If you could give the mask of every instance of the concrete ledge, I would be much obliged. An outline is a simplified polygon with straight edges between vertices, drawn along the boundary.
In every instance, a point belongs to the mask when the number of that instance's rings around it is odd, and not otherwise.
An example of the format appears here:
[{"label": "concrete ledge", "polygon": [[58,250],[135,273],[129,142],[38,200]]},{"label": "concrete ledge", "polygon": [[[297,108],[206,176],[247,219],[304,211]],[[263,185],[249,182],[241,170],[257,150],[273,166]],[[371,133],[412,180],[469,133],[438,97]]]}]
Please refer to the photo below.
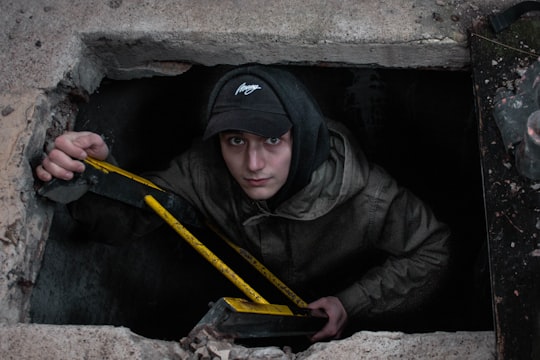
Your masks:
[{"label": "concrete ledge", "polygon": [[110,360],[119,359],[182,359],[183,352],[179,343],[154,340],[147,339],[133,333],[128,328],[107,326],[42,325],[32,324],[18,324],[9,326],[0,326],[0,359],[12,359],[41,360],[46,359],[67,360],[72,359],[99,360],[106,359]]},{"label": "concrete ledge", "polygon": [[289,360],[362,359],[402,359],[487,360],[495,360],[495,335],[491,332],[439,332],[423,334],[405,334],[397,332],[373,332],[363,331],[343,340],[315,344],[302,353],[292,354],[286,349],[280,349],[276,347],[258,348],[246,348],[242,346],[211,340],[186,349],[181,347],[180,342],[171,342],[147,339],[133,333],[128,328],[108,326],[94,326],[18,324],[14,325],[0,325],[0,359],[23,359],[27,360],[40,359],[70,360],[83,359],[87,360],[116,359],[190,359],[208,356],[213,359],[278,359]]},{"label": "concrete ledge", "polygon": [[111,70],[142,66],[149,62],[191,61],[208,65],[219,63],[238,64],[250,62],[273,63],[343,63],[360,65],[413,68],[422,67],[460,69],[468,65],[467,32],[475,18],[506,8],[517,1],[493,0],[464,1],[424,0],[392,0],[373,2],[360,2],[352,0],[332,1],[228,1],[224,2],[156,0],[151,1],[91,0],[75,4],[65,0],[50,0],[46,4],[29,0],[3,3],[0,19],[3,35],[0,40],[0,90],[19,93],[24,88],[52,89],[74,70],[82,55]]},{"label": "concrete ledge", "polygon": [[496,360],[495,349],[495,336],[493,332],[438,332],[422,334],[406,334],[398,332],[373,332],[361,331],[344,340],[314,344],[307,350],[297,356],[296,360],[363,359],[409,359],[424,360],[433,359],[456,360]]}]

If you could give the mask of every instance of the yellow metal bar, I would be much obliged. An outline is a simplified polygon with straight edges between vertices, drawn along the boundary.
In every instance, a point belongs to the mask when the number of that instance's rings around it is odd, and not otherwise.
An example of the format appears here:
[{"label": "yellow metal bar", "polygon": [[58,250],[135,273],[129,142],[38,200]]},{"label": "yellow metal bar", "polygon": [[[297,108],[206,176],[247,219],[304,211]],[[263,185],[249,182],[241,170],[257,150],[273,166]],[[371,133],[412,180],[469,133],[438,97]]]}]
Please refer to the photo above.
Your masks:
[{"label": "yellow metal bar", "polygon": [[220,259],[203,244],[191,233],[151,195],[147,195],[143,198],[147,204],[181,236],[200,254],[236,286],[249,298],[256,303],[263,304],[268,304],[270,303],[266,300],[252,288]]},{"label": "yellow metal bar", "polygon": [[102,161],[89,157],[87,157],[84,162],[105,173],[114,172],[138,182],[151,187],[158,190],[164,191],[156,185],[150,181],[144,178],[129,172],[125,170],[115,166],[109,163]]},{"label": "yellow metal bar", "polygon": [[295,314],[286,305],[266,304],[261,304],[248,301],[244,299],[226,297],[222,299],[233,308],[237,312],[263,314],[289,316],[294,316]]},{"label": "yellow metal bar", "polygon": [[230,240],[213,224],[207,222],[207,225],[231,247],[269,281],[290,300],[297,306],[301,308],[307,308],[308,304],[303,300],[291,289],[278,278],[267,268],[254,257],[246,250],[235,244]]}]

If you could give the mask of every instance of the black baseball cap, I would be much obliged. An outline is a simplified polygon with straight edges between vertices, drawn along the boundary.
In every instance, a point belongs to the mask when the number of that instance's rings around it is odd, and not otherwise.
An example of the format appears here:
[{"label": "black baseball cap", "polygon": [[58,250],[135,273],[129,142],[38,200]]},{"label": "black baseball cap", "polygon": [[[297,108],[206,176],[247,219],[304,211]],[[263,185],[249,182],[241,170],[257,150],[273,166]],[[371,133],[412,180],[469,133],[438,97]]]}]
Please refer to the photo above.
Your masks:
[{"label": "black baseball cap", "polygon": [[223,131],[232,130],[251,133],[268,138],[281,136],[291,129],[292,124],[281,102],[269,84],[257,76],[249,75],[242,75],[231,79],[224,85],[217,95],[203,138],[205,140]]}]

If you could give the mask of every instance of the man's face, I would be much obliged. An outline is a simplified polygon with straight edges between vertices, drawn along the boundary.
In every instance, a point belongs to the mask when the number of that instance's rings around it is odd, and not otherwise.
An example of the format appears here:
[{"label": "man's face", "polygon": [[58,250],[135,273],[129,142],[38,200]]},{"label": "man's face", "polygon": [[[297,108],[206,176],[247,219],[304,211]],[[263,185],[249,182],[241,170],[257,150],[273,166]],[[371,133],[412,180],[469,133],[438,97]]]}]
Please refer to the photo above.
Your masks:
[{"label": "man's face", "polygon": [[288,177],[292,153],[292,139],[290,130],[279,138],[267,138],[245,132],[228,131],[220,133],[220,143],[223,158],[231,174],[248,196],[254,200],[266,200],[274,196],[285,183]]}]

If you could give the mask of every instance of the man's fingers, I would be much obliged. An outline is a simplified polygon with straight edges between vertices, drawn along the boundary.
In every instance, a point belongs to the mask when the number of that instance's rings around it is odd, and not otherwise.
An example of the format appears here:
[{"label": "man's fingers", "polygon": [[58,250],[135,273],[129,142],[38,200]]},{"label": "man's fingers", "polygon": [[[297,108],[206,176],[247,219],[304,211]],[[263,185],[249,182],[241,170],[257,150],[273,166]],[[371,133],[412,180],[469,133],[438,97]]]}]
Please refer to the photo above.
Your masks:
[{"label": "man's fingers", "polygon": [[95,133],[89,132],[81,132],[82,136],[81,136],[74,140],[74,144],[75,144],[83,148],[87,153],[87,155],[91,156],[99,160],[105,160],[109,154],[109,150],[107,145],[101,136]]},{"label": "man's fingers", "polygon": [[83,172],[85,167],[83,163],[77,160],[71,158],[61,151],[57,149],[53,149],[48,156],[46,156],[42,162],[40,171],[38,175],[41,174],[40,179],[42,175],[45,178],[49,177],[43,173],[44,171],[48,173],[53,177],[56,177],[65,180],[70,180],[73,176],[75,172]]},{"label": "man's fingers", "polygon": [[315,342],[328,339],[333,338],[331,329],[328,328],[328,325],[313,335],[311,336],[310,341]]},{"label": "man's fingers", "polygon": [[319,308],[311,308],[310,311],[311,315],[315,317],[317,317],[328,318],[328,317],[327,313],[323,310]]},{"label": "man's fingers", "polygon": [[72,171],[68,171],[51,162],[47,158],[43,160],[42,165],[36,169],[36,173],[40,179],[44,181],[48,181],[52,179],[52,177],[58,178],[64,180],[70,180],[74,175]]},{"label": "man's fingers", "polygon": [[90,132],[68,132],[55,139],[55,148],[56,148],[64,152],[70,156],[77,159],[84,160],[89,155],[99,159],[104,160],[108,155],[108,148],[102,137],[97,134]]},{"label": "man's fingers", "polygon": [[311,340],[314,342],[327,339],[338,339],[341,334],[341,325],[338,318],[337,320],[334,316],[328,314],[328,321],[324,327],[318,332],[312,336]]},{"label": "man's fingers", "polygon": [[82,161],[89,156],[91,156],[99,160],[105,160],[108,155],[108,147],[102,137],[92,132],[67,132],[56,138],[54,142],[54,146],[50,149],[40,165],[36,169],[36,176],[43,181],[48,181],[55,177],[65,180],[69,180],[73,178],[75,172],[83,172],[85,167]]},{"label": "man's fingers", "polygon": [[308,305],[315,317],[317,313],[324,313],[328,317],[328,321],[322,329],[311,337],[311,341],[315,342],[326,339],[335,339],[340,337],[347,321],[347,314],[343,306],[337,297],[330,296],[321,298]]},{"label": "man's fingers", "polygon": [[52,175],[43,168],[42,165],[38,165],[36,168],[36,176],[41,180],[45,182],[52,180]]},{"label": "man's fingers", "polygon": [[[89,144],[81,146],[80,144],[85,142],[84,140],[80,139],[69,133],[58,137],[55,140],[55,148],[63,152],[73,158],[84,160],[87,156],[85,149],[90,146]],[[53,149],[51,153],[55,150]]]},{"label": "man's fingers", "polygon": [[53,149],[44,160],[45,164],[45,169],[50,170],[46,165],[50,162],[53,166],[55,165],[68,171],[76,172],[80,172],[84,171],[84,165],[80,160],[75,160],[69,156],[65,153],[57,149]]}]

